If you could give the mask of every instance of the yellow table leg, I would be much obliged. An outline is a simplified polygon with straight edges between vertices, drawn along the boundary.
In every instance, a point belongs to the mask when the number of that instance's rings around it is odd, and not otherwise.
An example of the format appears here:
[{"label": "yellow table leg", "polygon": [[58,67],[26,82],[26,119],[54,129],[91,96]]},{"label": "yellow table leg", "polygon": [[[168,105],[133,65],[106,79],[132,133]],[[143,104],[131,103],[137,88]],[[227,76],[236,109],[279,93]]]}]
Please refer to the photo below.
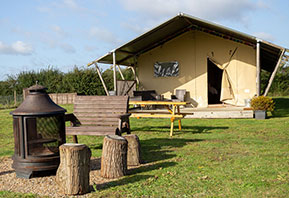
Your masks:
[{"label": "yellow table leg", "polygon": [[174,118],[175,113],[175,109],[176,107],[177,106],[173,105],[172,113],[171,124],[170,135],[172,138],[173,134],[174,122],[175,116]]},{"label": "yellow table leg", "polygon": [[172,114],[172,111],[169,107],[169,105],[165,105],[166,108],[169,112],[170,113]]},{"label": "yellow table leg", "polygon": [[173,135],[173,133],[174,121],[171,120],[170,136],[172,137]]},{"label": "yellow table leg", "polygon": [[[179,129],[180,131],[182,129],[181,122],[180,118],[178,121]],[[181,107],[177,106],[177,113],[180,114],[180,108]]]}]

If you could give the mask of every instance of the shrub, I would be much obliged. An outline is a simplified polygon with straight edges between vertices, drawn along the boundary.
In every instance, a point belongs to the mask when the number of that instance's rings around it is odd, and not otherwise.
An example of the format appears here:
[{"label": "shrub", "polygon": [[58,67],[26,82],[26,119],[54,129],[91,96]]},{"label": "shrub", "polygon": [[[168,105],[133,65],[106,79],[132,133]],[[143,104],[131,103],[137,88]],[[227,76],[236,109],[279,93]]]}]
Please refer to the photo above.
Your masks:
[{"label": "shrub", "polygon": [[260,96],[252,98],[251,102],[251,106],[253,109],[254,110],[261,110],[272,111],[270,112],[274,111],[275,105],[275,103],[272,98],[265,96]]},{"label": "shrub", "polygon": [[[46,69],[42,69],[38,71],[23,71],[16,75],[10,75],[6,81],[0,81],[0,96],[4,96],[13,95],[15,89],[18,95],[22,94],[23,88],[27,88],[33,85],[38,81],[38,83],[48,88],[47,93],[68,93],[75,92],[81,95],[104,95],[106,94],[99,77],[97,72],[95,68],[76,67],[71,71],[67,73],[64,73],[59,70],[52,67],[53,66],[48,66]],[[109,90],[113,90],[113,69],[108,69],[101,73],[104,80],[108,89]],[[122,69],[122,72],[126,80],[130,80],[135,79],[131,69]],[[120,73],[117,70],[117,79],[121,79]]]}]

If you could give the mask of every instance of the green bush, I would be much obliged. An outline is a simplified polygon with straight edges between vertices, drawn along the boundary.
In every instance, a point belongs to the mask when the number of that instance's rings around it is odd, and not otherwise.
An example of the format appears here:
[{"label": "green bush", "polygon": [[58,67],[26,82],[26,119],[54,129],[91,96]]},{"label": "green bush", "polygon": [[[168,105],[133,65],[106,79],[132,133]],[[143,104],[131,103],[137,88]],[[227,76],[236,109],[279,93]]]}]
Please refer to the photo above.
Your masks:
[{"label": "green bush", "polygon": [[76,67],[75,67],[73,71],[66,74],[64,76],[62,84],[63,84],[62,91],[65,93],[71,92],[75,92],[81,95],[104,95],[105,93],[104,88],[103,88],[99,77],[95,69],[96,68],[80,69]]},{"label": "green bush", "polygon": [[[269,91],[269,95],[272,96],[288,96],[289,94],[289,67],[285,67],[283,64],[278,70]],[[261,75],[261,89],[264,92],[271,74],[268,72],[264,70],[262,70]]]},{"label": "green bush", "polygon": [[[22,94],[23,89],[29,87],[33,85],[37,82],[42,85],[46,87],[48,93],[76,93],[82,95],[104,95],[106,94],[96,70],[94,67],[88,68],[80,67],[82,68],[76,67],[71,71],[67,73],[64,73],[59,70],[50,66],[46,69],[43,69],[37,72],[35,71],[23,71],[16,75],[9,75],[6,81],[0,81],[0,96],[12,96],[15,89],[18,95]],[[102,76],[107,86],[108,90],[113,90],[113,73],[112,69],[108,69],[102,72]],[[122,69],[122,72],[126,80],[133,80],[133,74],[130,69]],[[117,78],[121,79],[120,73],[117,71]]]},{"label": "green bush", "polygon": [[261,110],[272,111],[270,112],[274,111],[275,105],[275,103],[272,98],[265,96],[260,96],[252,98],[251,102],[251,106],[253,109],[254,110]]}]

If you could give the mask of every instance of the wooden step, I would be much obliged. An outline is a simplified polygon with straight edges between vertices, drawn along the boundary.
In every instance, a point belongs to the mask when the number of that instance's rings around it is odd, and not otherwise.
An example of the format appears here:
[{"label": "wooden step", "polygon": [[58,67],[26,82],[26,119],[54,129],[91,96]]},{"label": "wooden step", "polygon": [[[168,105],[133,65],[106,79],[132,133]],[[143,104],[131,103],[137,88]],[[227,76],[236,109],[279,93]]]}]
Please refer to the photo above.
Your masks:
[{"label": "wooden step", "polygon": [[246,110],[242,111],[198,111],[192,112],[188,114],[186,114],[184,118],[225,118],[223,119],[230,118],[253,118],[253,111],[251,110]]}]

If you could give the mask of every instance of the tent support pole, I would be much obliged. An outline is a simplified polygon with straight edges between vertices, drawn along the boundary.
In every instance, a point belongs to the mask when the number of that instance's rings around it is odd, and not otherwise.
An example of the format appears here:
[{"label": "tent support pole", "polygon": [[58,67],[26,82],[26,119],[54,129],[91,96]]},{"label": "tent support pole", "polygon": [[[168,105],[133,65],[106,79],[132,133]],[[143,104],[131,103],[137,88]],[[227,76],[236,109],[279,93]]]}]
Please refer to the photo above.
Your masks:
[{"label": "tent support pole", "polygon": [[96,69],[101,81],[105,91],[107,95],[108,97],[109,95],[109,93],[106,86],[101,74],[101,73],[96,62],[94,62],[94,64],[96,68]]},{"label": "tent support pole", "polygon": [[260,96],[260,89],[261,89],[260,85],[261,79],[260,80],[261,72],[260,57],[260,40],[257,39],[256,50],[256,88],[257,96]]},{"label": "tent support pole", "polygon": [[117,94],[117,83],[116,68],[116,62],[115,51],[113,51],[113,71],[114,85],[114,90],[116,96]]},{"label": "tent support pole", "polygon": [[118,65],[116,65],[120,73],[122,80],[126,80],[125,79],[121,70],[120,66]]},{"label": "tent support pole", "polygon": [[135,69],[133,66],[128,67],[131,69],[134,75],[134,79],[136,80],[137,84],[139,84],[139,80],[136,74]]},{"label": "tent support pole", "polygon": [[271,75],[267,86],[264,93],[264,96],[267,96],[268,93],[273,81],[275,76],[277,72],[279,67],[282,60],[282,58],[286,50],[284,49],[283,49],[280,56],[278,61],[274,69],[274,70]]},{"label": "tent support pole", "polygon": [[138,63],[136,54],[134,57],[134,64],[135,65],[131,66],[132,71],[134,75],[134,79],[136,80],[137,86],[139,86],[140,82],[138,77],[136,73],[136,68]]}]

